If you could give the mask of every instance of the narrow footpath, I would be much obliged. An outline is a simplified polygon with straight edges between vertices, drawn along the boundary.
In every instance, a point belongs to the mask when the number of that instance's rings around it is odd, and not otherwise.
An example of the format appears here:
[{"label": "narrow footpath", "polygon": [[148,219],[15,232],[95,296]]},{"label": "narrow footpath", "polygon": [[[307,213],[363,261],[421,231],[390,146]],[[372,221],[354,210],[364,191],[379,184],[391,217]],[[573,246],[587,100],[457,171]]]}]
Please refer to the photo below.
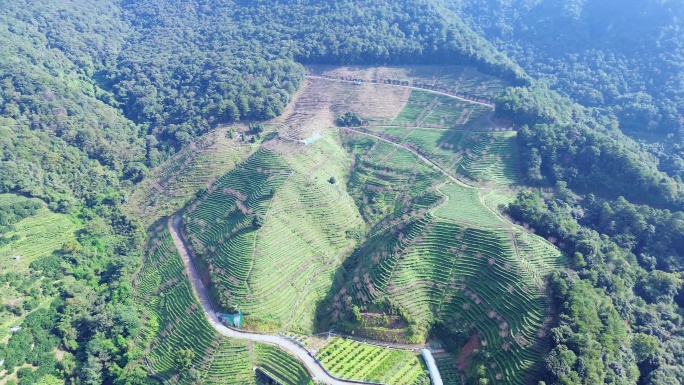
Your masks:
[{"label": "narrow footpath", "polygon": [[203,310],[212,327],[218,332],[228,337],[236,339],[242,339],[276,345],[282,349],[295,356],[303,363],[310,373],[315,381],[320,381],[326,384],[334,385],[361,384],[366,384],[368,383],[336,379],[329,374],[314,357],[312,357],[306,349],[287,339],[279,336],[249,333],[235,330],[227,327],[220,322],[213,307],[206,289],[200,278],[200,276],[180,235],[181,216],[178,213],[169,218],[168,226],[172,236],[174,244],[182,258],[186,272],[191,283],[192,288],[200,302]]}]

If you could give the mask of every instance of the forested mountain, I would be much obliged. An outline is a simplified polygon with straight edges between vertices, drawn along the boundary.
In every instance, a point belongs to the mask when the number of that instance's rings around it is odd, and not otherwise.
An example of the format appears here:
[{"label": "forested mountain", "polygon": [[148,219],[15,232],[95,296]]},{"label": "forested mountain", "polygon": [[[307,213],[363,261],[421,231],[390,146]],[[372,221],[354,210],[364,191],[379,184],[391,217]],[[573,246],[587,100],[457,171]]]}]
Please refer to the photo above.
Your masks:
[{"label": "forested mountain", "polygon": [[449,7],[457,11],[468,24],[518,63],[530,74],[547,82],[552,88],[586,106],[603,108],[616,116],[620,129],[637,137],[659,142],[646,147],[660,159],[659,169],[684,179],[684,156],[681,137],[684,124],[684,37],[681,17],[684,13],[684,4],[679,1],[658,0],[650,1],[605,1],[595,0],[585,1],[521,0],[511,1],[491,0],[485,1],[445,0]]},{"label": "forested mountain", "polygon": [[[22,385],[57,379],[73,384],[144,384],[151,381],[142,360],[155,337],[145,326],[150,319],[135,301],[134,275],[145,255],[145,229],[120,209],[136,186],[155,168],[221,124],[264,121],[281,115],[303,83],[307,65],[465,65],[511,84],[497,99],[495,117],[517,129],[517,148],[524,173],[522,193],[504,210],[511,218],[555,243],[573,262],[568,268],[560,268],[547,279],[554,317],[542,366],[529,380],[561,384],[680,384],[684,375],[683,291],[684,251],[684,144],[684,38],[681,27],[684,3],[674,0],[484,0],[331,1],[317,0],[56,0],[52,1],[0,0],[0,192],[14,203],[2,204],[0,246],[13,247],[12,225],[45,209],[58,214],[75,228],[60,249],[17,270],[0,269],[0,285],[22,294],[3,306],[0,315],[17,316],[24,328],[0,345],[0,360]],[[371,214],[381,216],[380,203],[363,198],[352,204],[371,207]],[[653,134],[656,143],[635,142],[620,131],[634,135]],[[416,335],[424,336],[440,314],[425,319]],[[371,237],[381,251],[385,237]],[[390,171],[373,164],[372,171]]]},{"label": "forested mountain", "polygon": [[681,15],[684,15],[684,4],[678,1],[658,0],[649,1],[547,0],[485,1],[449,0],[450,5],[476,30],[507,53],[513,59],[536,77],[546,80],[556,89],[584,105],[610,108],[619,116],[621,129],[628,131],[653,131],[677,134],[684,126],[683,60],[684,44]]}]

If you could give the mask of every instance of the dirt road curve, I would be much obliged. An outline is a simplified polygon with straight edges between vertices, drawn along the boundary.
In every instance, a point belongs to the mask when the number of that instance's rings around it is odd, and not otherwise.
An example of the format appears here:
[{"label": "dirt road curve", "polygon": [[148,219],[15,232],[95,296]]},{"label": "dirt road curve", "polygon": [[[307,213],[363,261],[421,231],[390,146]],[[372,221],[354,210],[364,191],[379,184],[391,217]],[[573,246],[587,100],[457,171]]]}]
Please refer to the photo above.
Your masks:
[{"label": "dirt road curve", "polygon": [[[372,84],[382,86],[386,86],[406,88],[418,90],[423,91],[456,99],[467,102],[484,106],[494,110],[495,108],[494,104],[476,101],[468,99],[448,93],[418,87],[393,84],[378,83],[374,83],[366,81],[361,84]],[[330,81],[344,82],[349,83],[355,83],[351,80],[337,79],[311,75],[306,75],[305,78],[314,79],[318,79]]]},{"label": "dirt road curve", "polygon": [[483,189],[480,187],[475,187],[467,184],[459,180],[450,174],[437,164],[423,156],[414,150],[401,144],[364,131],[358,129],[353,127],[346,127],[343,129],[348,129],[357,133],[369,136],[401,148],[410,152],[417,156],[421,160],[431,166],[452,181],[457,184],[463,187],[473,189]]},{"label": "dirt road curve", "polygon": [[177,214],[169,218],[168,225],[170,231],[175,245],[182,258],[185,268],[194,291],[202,306],[204,312],[207,318],[214,329],[220,333],[228,337],[238,339],[242,339],[273,344],[278,346],[282,349],[295,356],[303,363],[312,375],[314,380],[323,382],[330,385],[367,384],[363,382],[359,382],[340,380],[330,376],[314,358],[310,356],[308,351],[293,342],[289,340],[278,336],[258,334],[237,331],[224,326],[219,320],[214,310],[206,289],[200,278],[199,274],[190,258],[189,253],[180,235],[181,216]]}]

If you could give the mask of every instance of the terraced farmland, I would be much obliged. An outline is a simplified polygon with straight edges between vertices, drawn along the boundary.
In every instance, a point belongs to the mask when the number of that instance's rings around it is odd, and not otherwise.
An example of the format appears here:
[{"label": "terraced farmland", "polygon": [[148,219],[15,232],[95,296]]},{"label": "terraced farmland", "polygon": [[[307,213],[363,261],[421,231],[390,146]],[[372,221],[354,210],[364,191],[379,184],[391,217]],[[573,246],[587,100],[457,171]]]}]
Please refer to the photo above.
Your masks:
[{"label": "terraced farmland", "polygon": [[[482,349],[492,358],[486,367],[489,380],[522,385],[527,372],[536,370],[548,315],[542,289],[543,276],[565,263],[559,252],[542,240],[508,223],[486,207],[480,199],[478,190],[468,189],[452,184],[445,184],[438,188],[448,199],[436,200],[429,211],[410,211],[411,215],[404,216],[400,226],[388,219],[382,220],[365,243],[355,254],[347,270],[346,284],[333,299],[332,319],[340,319],[351,311],[351,305],[356,304],[361,310],[389,306],[397,309],[412,323],[410,340],[423,341],[432,323],[441,323],[455,331],[476,332],[484,345]],[[346,139],[348,148],[361,154],[350,179],[351,190],[362,181],[371,181],[369,170],[384,170],[381,164],[393,171],[396,167],[385,159],[408,157],[410,152],[371,138],[351,135]],[[380,202],[375,189],[358,189],[361,202]],[[430,186],[442,178],[433,175]],[[352,297],[352,304],[342,301],[346,297]],[[399,182],[392,185],[406,186],[406,182]],[[419,189],[425,191],[431,189],[425,185]]]},{"label": "terraced farmland", "polygon": [[[230,128],[221,128],[206,134],[154,169],[150,176],[137,185],[129,200],[124,206],[125,211],[130,215],[140,219],[147,227],[162,217],[170,215],[180,209],[200,190],[207,187],[207,184],[224,174],[245,158],[253,149],[253,144],[240,142],[236,133],[232,139],[229,133]],[[234,130],[245,129],[236,126]]]},{"label": "terraced farmland", "polygon": [[[217,302],[228,310],[240,308],[244,312],[246,327],[264,330],[289,329],[304,333],[313,331],[315,305],[326,293],[332,282],[334,273],[346,254],[353,250],[354,240],[347,236],[348,231],[363,231],[364,224],[352,200],[341,183],[330,183],[331,178],[343,180],[350,162],[331,135],[308,146],[280,143],[275,145],[279,150],[261,150],[223,177],[212,186],[206,195],[190,205],[184,218],[185,234],[192,240],[199,265],[204,269]],[[252,222],[257,215],[263,218],[263,224],[257,228]]]},{"label": "terraced farmland", "polygon": [[445,203],[437,207],[434,211],[436,216],[458,222],[480,227],[489,228],[509,228],[510,224],[506,223],[481,203],[479,195],[480,191],[475,189],[469,189],[452,183],[448,183],[437,189],[447,197]]},{"label": "terraced farmland", "polygon": [[335,376],[339,378],[397,385],[406,385],[429,384],[430,382],[426,366],[417,352],[382,348],[364,344],[351,340],[337,337],[332,339],[328,345],[317,353],[317,357],[324,366]]},{"label": "terraced farmland", "polygon": [[381,227],[387,227],[396,222],[401,221],[403,216],[413,211],[424,211],[438,203],[442,198],[435,192],[435,186],[441,181],[441,175],[420,160],[415,155],[392,144],[376,140],[368,136],[349,131],[342,134],[343,144],[355,159],[353,168],[349,175],[347,184],[350,193],[355,199],[364,217],[369,224],[376,225],[382,219]]},{"label": "terraced farmland", "polygon": [[422,128],[413,128],[390,126],[373,126],[368,129],[374,133],[411,148],[425,156],[453,175],[478,184],[492,184],[498,186],[516,185],[520,183],[518,160],[518,154],[514,132],[476,132]]},{"label": "terraced farmland", "polygon": [[174,383],[187,384],[194,383],[188,377],[186,372],[179,372],[174,360],[179,349],[191,349],[195,354],[192,365],[200,374],[200,382],[204,384],[257,384],[253,367],[260,367],[273,378],[278,379],[281,383],[294,385],[310,383],[308,374],[302,364],[293,357],[273,346],[245,341],[229,339],[218,334],[207,321],[187,279],[184,274],[183,263],[174,246],[167,228],[164,223],[159,223],[150,235],[147,248],[147,257],[143,266],[135,278],[136,301],[147,310],[146,335],[147,341],[140,341],[151,345],[147,357],[149,363],[158,374]]},{"label": "terraced farmland", "polygon": [[[206,319],[193,293],[189,282],[184,274],[183,263],[174,246],[167,228],[164,223],[160,223],[148,240],[147,256],[143,267],[135,279],[136,299],[148,310],[147,335],[152,338],[148,360],[150,364],[158,374],[167,379],[176,377],[179,372],[174,360],[178,349],[190,349],[194,352],[193,367],[200,368],[206,360],[210,360],[223,338],[214,331]],[[228,375],[226,379],[234,378]]]},{"label": "terraced farmland", "polygon": [[306,67],[310,73],[315,75],[364,79],[366,81],[371,81],[375,79],[389,79],[423,85],[474,98],[481,98],[489,100],[494,100],[507,85],[504,80],[483,74],[469,67],[457,66],[429,66],[399,67],[371,67],[361,66],[345,67],[317,65]]},{"label": "terraced farmland", "polygon": [[[417,90],[413,90],[406,104],[390,125],[405,126],[415,126],[443,128],[457,128],[466,129],[486,127],[486,121],[483,117],[492,110],[491,108],[466,101],[425,91]],[[481,124],[475,123],[480,120],[485,120]]]},{"label": "terraced farmland", "polygon": [[[38,210],[36,215],[24,219],[14,225],[15,229],[5,234],[8,238],[18,234],[19,239],[8,244],[0,247],[0,271],[6,271],[10,269],[16,273],[27,269],[31,262],[42,257],[50,255],[55,251],[60,249],[65,242],[75,239],[75,232],[81,227],[66,215],[54,213],[46,208]],[[19,261],[14,261],[13,256],[21,256]]]},{"label": "terraced farmland", "polygon": [[[491,381],[501,377],[506,383],[523,383],[524,374],[538,361],[539,354],[535,347],[547,316],[543,294],[538,289],[536,277],[540,274],[532,264],[523,264],[507,230],[478,229],[435,218],[428,214],[424,218],[411,222],[398,234],[378,234],[361,253],[371,256],[354,269],[346,291],[362,309],[372,305],[374,301],[386,298],[413,322],[416,333],[426,333],[431,322],[440,322],[455,330],[476,330],[496,366],[487,369]],[[415,339],[422,340],[424,335],[417,334]]]},{"label": "terraced farmland", "polygon": [[255,356],[255,365],[273,379],[284,385],[304,385],[313,384],[306,369],[294,358],[275,347],[267,344],[259,343],[254,343],[253,347]]},{"label": "terraced farmland", "polygon": [[[10,238],[16,235],[18,239],[0,247],[0,274],[9,273],[19,274],[22,281],[22,288],[4,283],[0,284],[0,304],[3,308],[0,312],[0,343],[5,342],[9,337],[9,327],[19,325],[26,313],[21,317],[4,309],[4,305],[21,305],[22,301],[26,300],[29,292],[34,288],[41,292],[40,286],[45,278],[38,272],[33,272],[29,267],[32,262],[51,255],[55,252],[61,250],[64,243],[76,239],[76,233],[82,226],[75,220],[66,215],[54,213],[47,208],[40,208],[34,216],[27,217],[13,225],[14,229],[4,234],[6,237]],[[0,205],[9,204],[26,198],[11,194],[0,194]],[[39,307],[47,307],[53,298],[48,296],[41,297]],[[15,256],[21,258],[15,261]]]}]

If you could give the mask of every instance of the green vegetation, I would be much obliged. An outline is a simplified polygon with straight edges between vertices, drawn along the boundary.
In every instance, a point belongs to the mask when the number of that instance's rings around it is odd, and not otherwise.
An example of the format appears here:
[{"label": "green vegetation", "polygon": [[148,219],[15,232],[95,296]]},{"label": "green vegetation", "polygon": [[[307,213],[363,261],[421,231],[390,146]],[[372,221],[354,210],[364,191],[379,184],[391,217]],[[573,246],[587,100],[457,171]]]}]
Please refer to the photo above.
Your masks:
[{"label": "green vegetation", "polygon": [[409,351],[382,348],[363,344],[352,340],[335,337],[329,342],[326,347],[317,353],[317,357],[324,366],[336,377],[346,379],[392,384],[429,384],[429,378],[426,367],[417,353]]},{"label": "green vegetation", "polygon": [[452,175],[477,184],[494,184],[498,186],[506,186],[520,183],[518,156],[518,148],[516,144],[516,134],[512,132],[471,132],[456,130],[449,130],[418,128],[404,128],[389,126],[369,127],[371,132],[380,135],[414,150],[437,164]]},{"label": "green vegetation", "polygon": [[505,223],[485,206],[481,202],[478,190],[466,188],[452,183],[449,183],[437,189],[447,197],[445,203],[437,207],[434,212],[437,217],[448,219],[458,222],[485,228],[507,228],[511,226]]},{"label": "green vegetation", "polygon": [[357,127],[362,124],[362,120],[352,111],[345,112],[345,114],[338,117],[335,122],[337,126],[344,127]]},{"label": "green vegetation", "polygon": [[139,218],[144,225],[148,226],[165,216],[170,215],[179,210],[200,191],[206,188],[209,182],[215,180],[227,172],[246,157],[253,149],[253,144],[240,142],[236,135],[232,138],[230,133],[235,131],[235,127],[214,130],[196,139],[193,144],[185,147],[177,153],[150,171],[143,181],[136,185],[128,200],[123,207],[126,213],[132,217]]},{"label": "green vegetation", "polygon": [[330,174],[344,180],[348,165],[344,153],[332,137],[328,137],[304,147],[274,142],[268,145],[272,150],[262,149],[220,179],[188,207],[184,219],[185,233],[191,241],[198,263],[211,279],[212,294],[227,311],[242,309],[247,327],[270,330],[284,328],[307,332],[313,331],[315,304],[332,282],[334,271],[355,241],[346,234],[363,227],[358,211],[342,185],[329,183]]},{"label": "green vegetation", "polygon": [[65,215],[50,212],[41,201],[3,193],[0,197],[0,218],[4,232],[2,239],[9,241],[4,246],[0,246],[0,268],[2,287],[0,302],[3,306],[0,310],[0,341],[6,342],[10,334],[10,327],[20,325],[22,319],[32,311],[40,307],[48,307],[51,301],[57,294],[52,286],[59,273],[61,261],[55,254],[59,255],[63,245],[78,245],[75,232],[80,228]]},{"label": "green vegetation", "polygon": [[[683,286],[684,166],[681,2],[656,0],[385,1],[283,1],[56,0],[47,2],[4,0],[0,17],[0,266],[1,306],[0,356],[8,373],[1,382],[146,385],[150,380],[142,357],[173,383],[257,383],[252,367],[257,363],[281,383],[309,382],[301,366],[271,347],[247,345],[219,337],[201,316],[163,226],[151,232],[144,265],[144,228],[186,205],[184,230],[217,303],[226,310],[244,309],[248,327],[262,330],[287,329],[305,333],[331,326],[385,338],[422,342],[430,331],[457,347],[474,334],[480,343],[464,373],[468,382],[657,385],[674,383],[684,377]],[[328,134],[314,143],[281,143],[270,130],[282,122],[262,123],[281,114],[303,83],[306,64],[369,65],[376,63],[397,65],[452,64],[441,76],[434,68],[381,69],[373,79],[385,83],[418,86],[475,99],[496,99],[495,114],[482,105],[413,90],[402,112],[396,102],[409,96],[406,88],[377,104],[396,116],[393,127],[369,127],[373,132],[410,148],[459,178],[486,188],[477,194],[457,187],[409,151],[359,133]],[[329,127],[334,115],[353,110],[364,116],[369,111],[346,106],[342,91],[318,112],[316,126],[292,129],[301,134]],[[515,63],[495,50],[495,44],[545,83],[533,82]],[[497,211],[502,203],[519,226],[508,226]],[[373,86],[347,84],[355,96]],[[637,143],[620,131],[651,139]],[[248,127],[222,127],[240,121],[250,122]],[[5,330],[9,325],[23,327],[12,335]],[[518,132],[500,132],[500,127],[514,127]]]},{"label": "green vegetation", "polygon": [[151,342],[149,350],[145,352],[145,357],[159,375],[182,384],[190,384],[196,381],[208,384],[223,384],[227,383],[256,384],[256,378],[252,369],[255,365],[283,384],[305,384],[310,381],[307,372],[297,360],[275,347],[257,343],[252,348],[250,342],[227,339],[216,332],[208,322],[183,272],[183,263],[174,245],[165,222],[159,222],[154,226],[149,238],[145,263],[135,278],[136,300],[145,310],[145,327],[137,342],[145,346]]},{"label": "green vegetation", "polygon": [[[433,325],[441,325],[455,335],[470,335],[473,331],[480,336],[483,346],[474,357],[468,375],[471,379],[502,380],[508,383],[524,383],[525,378],[539,372],[545,333],[545,325],[549,320],[543,293],[543,278],[564,263],[559,252],[552,247],[545,248],[542,240],[532,241],[533,236],[506,223],[479,200],[478,191],[453,185],[444,185],[438,189],[450,199],[440,199],[435,187],[443,179],[422,162],[410,168],[390,161],[413,156],[407,151],[361,134],[351,133],[343,138],[346,146],[358,159],[348,181],[351,193],[359,195],[357,199],[363,211],[381,216],[369,238],[345,263],[346,275],[330,300],[330,307],[337,327],[350,330],[360,327],[360,315],[367,311],[400,314],[408,323],[406,338],[411,341],[422,342]],[[386,170],[391,170],[396,181],[409,175],[417,181],[423,179],[424,187],[411,183],[396,183],[377,189],[362,186],[383,186],[376,183],[388,180]],[[401,193],[407,197],[394,201],[394,206],[388,206],[385,196],[398,196],[389,186],[408,190]],[[518,248],[518,238],[527,242],[522,250]],[[487,363],[481,374],[475,368],[481,363]]]},{"label": "green vegetation", "polygon": [[492,110],[488,107],[462,100],[425,91],[417,90],[413,90],[409,99],[406,105],[398,116],[392,121],[391,125],[403,125],[446,128],[459,128],[463,129],[480,128],[482,124],[476,124],[475,122],[481,119],[484,115]]},{"label": "green vegetation", "polygon": [[294,358],[275,347],[267,344],[259,343],[254,344],[255,363],[259,369],[266,373],[271,378],[284,385],[309,385],[313,383],[306,369]]}]

